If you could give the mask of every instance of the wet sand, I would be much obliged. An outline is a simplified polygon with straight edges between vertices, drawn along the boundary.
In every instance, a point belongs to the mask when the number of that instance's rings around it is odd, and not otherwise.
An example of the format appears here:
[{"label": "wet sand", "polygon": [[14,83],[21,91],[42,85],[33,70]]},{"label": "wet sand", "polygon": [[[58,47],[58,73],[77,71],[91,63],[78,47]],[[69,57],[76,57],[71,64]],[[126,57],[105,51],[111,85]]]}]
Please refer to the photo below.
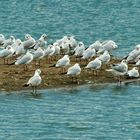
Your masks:
[{"label": "wet sand", "polygon": [[[109,69],[111,64],[120,62],[121,60],[116,58],[112,58],[110,62],[107,66],[103,65],[102,67],[103,68],[99,70],[97,76],[96,76],[92,70],[88,70],[84,68],[88,63],[87,61],[83,61],[77,60],[76,59],[74,56],[70,56],[71,64],[71,66],[76,63],[79,63],[82,69],[81,74],[77,76],[77,80],[72,81],[72,78],[65,75],[65,73],[60,73],[60,68],[52,67],[57,61],[58,59],[62,57],[62,55],[59,56],[58,56],[51,61],[51,63],[46,63],[46,59],[45,57],[42,61],[41,59],[41,64],[40,68],[38,65],[38,61],[36,64],[35,61],[34,61],[28,65],[28,69],[26,72],[24,69],[24,65],[17,65],[19,66],[14,65],[10,65],[4,64],[4,61],[1,57],[0,62],[0,90],[2,91],[4,90],[9,91],[22,90],[27,89],[31,89],[31,87],[23,87],[23,86],[29,79],[31,77],[34,75],[34,71],[38,68],[39,68],[41,69],[42,73],[41,72],[42,82],[40,86],[39,84],[39,89],[53,88],[67,86],[72,85],[95,84],[110,83],[117,83],[117,79],[111,73],[106,71],[106,69]],[[123,76],[123,81],[129,82],[131,80],[124,77]],[[133,64],[129,64],[129,68],[131,68]],[[13,60],[11,60],[10,59],[9,64],[13,62]],[[135,79],[132,79],[132,81],[135,81]],[[67,66],[66,71],[68,68]]]}]

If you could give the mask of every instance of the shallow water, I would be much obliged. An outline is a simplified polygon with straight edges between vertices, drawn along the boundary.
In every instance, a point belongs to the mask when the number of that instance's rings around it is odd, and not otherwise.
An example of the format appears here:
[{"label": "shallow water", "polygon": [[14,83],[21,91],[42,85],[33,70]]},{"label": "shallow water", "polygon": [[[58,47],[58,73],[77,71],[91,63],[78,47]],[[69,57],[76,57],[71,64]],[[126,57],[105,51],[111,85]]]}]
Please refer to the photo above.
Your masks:
[{"label": "shallow water", "polygon": [[0,96],[0,109],[1,107],[0,116],[0,139],[12,140],[27,139],[37,140],[68,139],[76,139],[80,140],[91,139],[104,139],[108,140],[117,139],[140,139],[140,122],[139,85],[128,85],[118,86],[115,84],[113,85],[101,85],[95,86],[91,85],[74,87],[54,89],[40,90],[37,97],[32,96],[29,91],[14,92],[12,94],[4,92]]}]

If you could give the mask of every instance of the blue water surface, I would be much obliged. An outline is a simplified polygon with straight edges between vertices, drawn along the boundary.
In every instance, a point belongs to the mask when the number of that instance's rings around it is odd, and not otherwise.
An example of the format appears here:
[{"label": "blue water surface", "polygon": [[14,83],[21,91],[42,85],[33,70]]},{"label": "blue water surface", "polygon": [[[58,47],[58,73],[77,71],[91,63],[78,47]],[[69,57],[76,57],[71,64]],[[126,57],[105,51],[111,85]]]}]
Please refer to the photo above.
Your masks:
[{"label": "blue water surface", "polygon": [[121,140],[132,139],[139,140],[140,136],[140,106],[139,85],[128,85],[118,86],[116,84],[112,85],[87,85],[83,86],[62,88],[42,90],[38,90],[38,96],[35,97],[30,94],[30,91],[20,91],[9,93],[11,92],[3,92],[0,96],[0,139],[13,140],[23,140],[27,139],[34,140],[61,140],[65,139],[72,140],[92,140],[96,139],[107,140]]},{"label": "blue water surface", "polygon": [[0,32],[7,36],[14,35],[18,38],[24,39],[24,34],[29,33],[36,39],[40,37],[42,33],[47,33],[49,36],[48,43],[53,42],[57,39],[61,38],[65,35],[74,35],[78,41],[83,41],[87,47],[88,46],[97,40],[106,40],[110,39],[115,41],[118,44],[119,48],[116,53],[118,55],[126,55],[129,51],[133,49],[134,46],[140,43],[139,39],[140,33],[140,25],[139,27],[140,19],[139,17],[140,13],[140,4],[139,0],[123,0],[125,1],[119,0],[115,1],[107,0],[26,0],[22,1],[18,0],[0,0]]},{"label": "blue water surface", "polygon": [[[0,97],[0,139],[3,140],[60,140],[105,140],[140,140],[140,98],[139,94],[140,86],[132,84],[119,87],[116,85],[84,86],[63,88],[59,89],[48,89],[39,91],[39,96],[35,97],[31,96],[30,91],[18,91],[10,93],[8,92],[1,92]],[[88,46],[97,40],[106,40],[110,39],[115,41],[119,48],[115,51],[115,55],[120,56],[128,55],[128,52],[132,50],[134,46],[140,43],[140,0],[80,0],[0,0],[0,33],[3,33],[7,38],[12,35],[23,40],[26,33],[30,33],[36,40],[44,33],[49,34],[48,43],[54,42],[57,39],[61,38],[65,35],[75,35],[75,38],[79,41],[83,41],[87,47]]]}]

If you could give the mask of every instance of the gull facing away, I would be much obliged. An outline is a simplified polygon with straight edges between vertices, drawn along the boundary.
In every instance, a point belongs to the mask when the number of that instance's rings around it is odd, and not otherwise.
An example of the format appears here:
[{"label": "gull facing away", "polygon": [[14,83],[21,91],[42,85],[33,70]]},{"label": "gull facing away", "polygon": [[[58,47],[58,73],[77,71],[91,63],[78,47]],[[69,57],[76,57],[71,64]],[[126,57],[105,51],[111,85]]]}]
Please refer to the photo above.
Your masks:
[{"label": "gull facing away", "polygon": [[70,63],[69,55],[65,55],[60,59],[58,60],[55,66],[55,67],[59,67],[62,68],[62,73],[65,72],[65,67],[71,64]]},{"label": "gull facing away", "polygon": [[137,67],[134,67],[126,73],[129,75],[127,76],[137,78],[139,77],[139,72]]},{"label": "gull facing away", "polygon": [[48,57],[48,62],[50,65],[52,58],[53,54],[54,56],[55,51],[55,47],[52,45],[48,45],[48,48],[44,50],[44,57],[46,57],[46,62],[47,64],[47,59]]},{"label": "gull facing away", "polygon": [[90,48],[86,49],[83,53],[82,59],[89,59],[96,55],[96,52],[94,48]]},{"label": "gull facing away", "polygon": [[97,40],[97,41],[90,45],[89,48],[93,48],[97,51],[100,51],[98,50],[102,49],[102,43],[101,45],[100,41]]},{"label": "gull facing away", "polygon": [[119,47],[117,45],[113,40],[106,40],[108,41],[104,41],[102,44],[102,48],[98,50],[100,51],[96,52],[99,53],[106,51],[104,50],[110,51]]},{"label": "gull facing away", "polygon": [[33,77],[31,77],[25,85],[22,86],[26,87],[31,86],[33,89],[33,95],[37,95],[37,88],[41,83],[42,79],[40,75],[41,74],[41,70],[39,69],[38,68],[35,72]]},{"label": "gull facing away", "polygon": [[[81,69],[78,63],[76,63],[76,64],[69,68],[68,69],[67,74],[65,74],[71,77],[72,77],[72,82],[74,82],[74,76],[76,76],[80,74],[81,73]],[[76,79],[77,81],[77,78]]]},{"label": "gull facing away", "polygon": [[111,57],[108,51],[104,51],[104,53],[103,54],[99,56],[99,58],[102,62],[103,64],[107,64],[110,60]]},{"label": "gull facing away", "polygon": [[99,68],[100,70],[102,63],[102,62],[99,58],[98,56],[97,58],[94,58],[96,59],[88,63],[88,65],[84,68],[94,70],[96,72],[96,76],[97,76],[97,72]]},{"label": "gull facing away", "polygon": [[130,61],[134,61],[140,54],[140,48],[138,47],[137,47],[132,51],[131,51],[127,57],[127,61],[129,62]]},{"label": "gull facing away", "polygon": [[78,57],[78,56],[81,57],[82,56],[85,49],[85,47],[83,43],[84,42],[79,42],[77,46],[74,50],[75,51],[74,55]]},{"label": "gull facing away", "polygon": [[40,61],[44,56],[44,50],[40,47],[35,51],[33,53],[33,59],[35,60],[35,64],[37,63],[37,59],[38,61],[39,59],[38,64],[40,67]]},{"label": "gull facing away", "polygon": [[108,71],[112,72],[113,75],[118,76],[119,76],[119,83],[121,83],[121,76],[125,75],[127,73],[128,69],[127,61],[125,59],[121,61],[121,63],[111,65],[111,67],[112,69],[105,70]]}]

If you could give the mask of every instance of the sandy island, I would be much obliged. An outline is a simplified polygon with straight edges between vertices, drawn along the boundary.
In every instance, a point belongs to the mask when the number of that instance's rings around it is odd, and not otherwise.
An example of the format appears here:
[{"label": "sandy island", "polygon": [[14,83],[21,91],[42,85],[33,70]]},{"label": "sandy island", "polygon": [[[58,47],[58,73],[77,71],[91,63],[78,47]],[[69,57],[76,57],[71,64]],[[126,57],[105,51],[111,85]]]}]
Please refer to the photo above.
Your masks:
[{"label": "sandy island", "polygon": [[[105,69],[109,69],[111,64],[120,62],[121,60],[116,58],[112,58],[110,62],[107,66],[103,65],[102,67],[103,68],[98,71],[98,75],[96,76],[92,70],[88,70],[84,69],[88,62],[84,61],[77,61],[74,56],[70,56],[71,64],[71,66],[76,63],[79,63],[82,69],[81,74],[77,76],[78,80],[78,82],[74,81],[73,83],[71,77],[69,77],[64,74],[60,73],[60,68],[53,67],[49,67],[56,63],[59,58],[62,58],[62,55],[58,55],[56,60],[54,60],[49,64],[50,63],[46,63],[46,59],[45,57],[42,61],[41,59],[41,64],[40,68],[42,72],[41,74],[42,80],[42,81],[41,85],[37,88],[42,89],[57,87],[61,87],[70,85],[74,85],[91,84],[97,83],[95,84],[102,83],[117,83],[117,79],[109,72],[105,71]],[[28,87],[23,87],[23,85],[27,82],[29,78],[33,76],[34,72],[39,66],[38,66],[34,64],[39,64],[34,61],[28,65],[28,70],[26,71],[24,71],[24,66],[22,65],[17,65],[19,66],[13,65],[4,65],[4,60],[2,59],[0,59],[0,90],[2,91],[6,90],[7,91],[13,91],[18,90],[31,89]],[[125,81],[130,81],[125,77],[123,77],[124,82]],[[132,64],[129,64],[129,69],[132,68]],[[9,63],[12,63],[13,61],[14,60],[10,60]],[[135,82],[135,79],[132,79],[132,81],[134,80]],[[68,66],[66,69],[67,70]]]}]

